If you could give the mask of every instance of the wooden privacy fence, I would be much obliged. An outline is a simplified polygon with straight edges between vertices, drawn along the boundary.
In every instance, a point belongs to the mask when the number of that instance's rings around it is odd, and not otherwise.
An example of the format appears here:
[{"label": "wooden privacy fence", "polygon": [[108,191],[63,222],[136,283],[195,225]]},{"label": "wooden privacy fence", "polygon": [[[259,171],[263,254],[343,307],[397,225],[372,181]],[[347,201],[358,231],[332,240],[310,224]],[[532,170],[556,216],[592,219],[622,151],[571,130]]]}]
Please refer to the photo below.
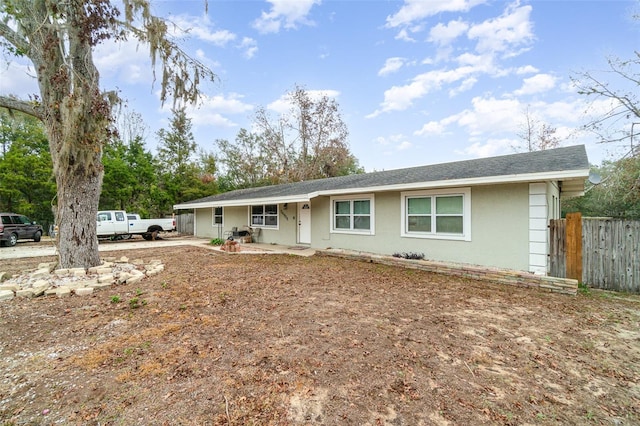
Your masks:
[{"label": "wooden privacy fence", "polygon": [[181,214],[176,216],[176,228],[179,233],[183,234],[194,235],[194,213],[188,213],[186,214]]},{"label": "wooden privacy fence", "polygon": [[[551,220],[550,225],[550,275],[565,278],[576,278],[589,286],[602,289],[640,293],[640,221],[636,220],[613,219],[607,218],[584,218],[573,222],[568,214],[567,219]],[[581,271],[576,275],[576,265],[571,265],[577,255],[579,250]],[[577,235],[578,228],[582,236]],[[582,245],[578,250],[577,245]],[[568,228],[574,226],[572,230]]]}]

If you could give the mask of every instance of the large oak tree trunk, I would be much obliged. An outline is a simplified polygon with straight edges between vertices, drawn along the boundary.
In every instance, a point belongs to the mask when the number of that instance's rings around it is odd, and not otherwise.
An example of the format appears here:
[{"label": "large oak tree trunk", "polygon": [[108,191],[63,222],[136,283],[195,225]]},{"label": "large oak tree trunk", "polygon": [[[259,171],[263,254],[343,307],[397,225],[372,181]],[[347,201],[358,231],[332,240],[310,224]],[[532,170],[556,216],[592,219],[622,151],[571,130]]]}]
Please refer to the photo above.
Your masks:
[{"label": "large oak tree trunk", "polygon": [[[96,221],[99,197],[101,189],[102,174],[96,170],[92,173],[80,173],[67,165],[59,164],[56,173],[56,179],[58,191],[57,218],[57,223],[59,227],[57,235],[60,265],[64,267],[89,267],[98,265],[100,261],[96,231]],[[96,152],[94,161],[98,163],[100,154]]]}]

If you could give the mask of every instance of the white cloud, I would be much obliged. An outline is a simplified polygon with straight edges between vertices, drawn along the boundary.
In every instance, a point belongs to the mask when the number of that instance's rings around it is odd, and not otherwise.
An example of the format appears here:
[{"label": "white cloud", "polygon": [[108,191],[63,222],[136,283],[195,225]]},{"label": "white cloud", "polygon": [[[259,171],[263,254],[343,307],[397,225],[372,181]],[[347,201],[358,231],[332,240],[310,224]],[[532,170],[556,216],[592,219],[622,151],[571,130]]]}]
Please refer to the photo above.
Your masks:
[{"label": "white cloud", "polygon": [[307,16],[314,5],[321,3],[321,0],[267,0],[271,5],[271,9],[268,13],[263,11],[260,17],[254,21],[253,26],[256,30],[262,33],[278,33],[283,25],[285,29],[295,29],[299,24],[306,25],[314,25],[313,21],[309,20]]},{"label": "white cloud", "polygon": [[430,30],[430,36],[427,40],[441,45],[445,45],[449,44],[458,37],[466,32],[469,27],[467,23],[460,20],[452,21],[445,25],[440,22]]},{"label": "white cloud", "polygon": [[395,86],[385,91],[384,98],[380,108],[366,118],[373,118],[384,112],[404,110],[412,106],[414,101],[421,98],[427,94],[434,90],[440,89],[443,84],[455,82],[466,78],[475,71],[473,67],[461,67],[451,70],[440,70],[432,71],[418,75],[409,84],[402,86]]},{"label": "white cloud", "polygon": [[213,25],[207,16],[198,17],[186,15],[178,15],[172,17],[169,22],[174,24],[167,27],[174,37],[192,36],[200,40],[208,42],[220,47],[224,47],[229,43],[236,39],[237,35],[225,29],[212,29]]},{"label": "white cloud", "polygon": [[583,122],[588,121],[588,117],[585,115],[588,106],[593,107],[596,114],[601,115],[612,106],[610,100],[601,100],[594,103],[588,104],[586,98],[576,98],[561,101],[549,102],[540,101],[529,104],[530,111],[532,111],[542,120],[556,126],[562,123],[568,123],[578,125]]},{"label": "white cloud", "polygon": [[494,57],[490,54],[483,54],[479,55],[466,52],[458,56],[455,60],[459,66],[469,66],[473,67],[476,71],[481,72],[491,72],[495,70]]},{"label": "white cloud", "polygon": [[513,148],[518,141],[506,138],[504,139],[490,139],[483,143],[479,142],[476,142],[466,147],[462,150],[455,150],[456,154],[477,158],[484,158],[511,153],[514,153]]},{"label": "white cloud", "polygon": [[532,77],[523,79],[523,86],[519,89],[514,91],[514,94],[518,96],[523,95],[528,95],[538,93],[545,92],[555,87],[557,78],[549,74],[538,74]]},{"label": "white cloud", "polygon": [[241,41],[236,42],[239,38],[237,34],[225,29],[212,29],[213,25],[207,16],[201,17],[197,17],[185,15],[180,15],[172,18],[171,22],[175,24],[171,27],[174,36],[179,37],[192,36],[200,40],[222,48],[226,47],[234,42],[234,46],[243,52],[243,56],[250,60],[258,52],[257,41],[249,37],[243,37]]},{"label": "white cloud", "polygon": [[144,45],[140,45],[136,42],[132,40],[118,43],[110,41],[105,42],[95,47],[94,60],[97,67],[100,71],[102,77],[109,76],[113,77],[118,81],[133,85],[139,83],[148,83],[153,80],[151,63],[147,52],[148,47]]},{"label": "white cloud", "polygon": [[535,67],[531,65],[524,65],[526,66],[518,67],[515,71],[515,73],[519,75],[526,74],[531,74],[539,72],[539,70]]},{"label": "white cloud", "polygon": [[445,130],[445,126],[440,122],[435,121],[431,121],[423,125],[421,129],[414,132],[414,135],[418,136],[435,135],[443,134]]},{"label": "white cloud", "polygon": [[409,149],[414,145],[408,141],[404,141],[402,142],[395,148],[399,151],[403,151]]},{"label": "white cloud", "polygon": [[30,94],[40,93],[33,68],[29,64],[12,61],[1,65],[0,70],[0,93],[4,95],[11,95],[16,96],[21,99],[26,99]]},{"label": "white cloud", "polygon": [[483,0],[431,0],[427,1],[423,0],[405,0],[404,4],[396,14],[387,17],[386,22],[386,27],[391,28],[408,25],[442,12],[454,12],[467,11],[474,6],[486,2]]},{"label": "white cloud", "polygon": [[409,32],[405,29],[403,29],[398,32],[398,34],[394,37],[396,40],[400,40],[410,42],[415,42],[416,40],[410,36],[409,37]]},{"label": "white cloud", "polygon": [[387,59],[383,68],[379,70],[378,75],[381,76],[387,75],[395,72],[399,70],[405,64],[405,59],[400,57],[393,57]]},{"label": "white cloud", "polygon": [[386,137],[382,136],[375,138],[375,142],[380,145],[388,147],[391,149],[386,153],[390,154],[392,150],[393,151],[402,151],[412,148],[413,144],[407,140],[406,136],[402,134],[394,134]]},{"label": "white cloud", "polygon": [[227,116],[232,115],[245,114],[254,109],[254,106],[246,103],[242,101],[243,96],[236,93],[230,93],[226,95],[217,95],[213,96],[201,95],[200,100],[197,107],[189,105],[186,110],[194,125],[203,126],[228,127],[234,127],[237,125]]},{"label": "white cloud", "polygon": [[479,52],[505,52],[508,54],[515,54],[513,48],[517,46],[526,46],[534,40],[533,27],[530,17],[532,9],[530,5],[518,7],[517,4],[509,6],[500,17],[489,19],[479,24],[471,26],[468,32],[468,37],[473,40],[477,40],[476,50]]},{"label": "white cloud", "polygon": [[467,131],[472,135],[488,133],[511,132],[515,133],[517,130],[517,124],[521,118],[523,108],[519,101],[515,99],[501,99],[476,97],[472,99],[472,109],[468,109],[457,115],[457,122],[459,126],[467,128]]},{"label": "white cloud", "polygon": [[244,56],[248,59],[250,59],[254,57],[258,50],[257,44],[256,40],[253,39],[248,37],[244,37],[238,48],[244,50]]},{"label": "white cloud", "polygon": [[478,81],[478,79],[474,77],[470,77],[462,81],[462,82],[458,87],[454,88],[449,91],[449,95],[450,97],[454,97],[463,92],[469,91],[469,90],[473,88]]}]

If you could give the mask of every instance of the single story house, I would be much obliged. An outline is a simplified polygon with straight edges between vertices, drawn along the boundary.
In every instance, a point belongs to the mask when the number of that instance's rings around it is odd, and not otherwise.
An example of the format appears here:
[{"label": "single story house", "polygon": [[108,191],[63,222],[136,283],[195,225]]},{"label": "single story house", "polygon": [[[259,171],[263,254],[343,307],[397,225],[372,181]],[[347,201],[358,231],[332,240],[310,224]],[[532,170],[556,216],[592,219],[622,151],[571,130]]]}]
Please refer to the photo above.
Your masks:
[{"label": "single story house", "polygon": [[590,171],[585,147],[580,145],[541,151],[383,171],[232,191],[175,205],[173,209],[194,209],[195,236],[205,238],[222,237],[234,228],[252,227],[259,230],[259,242],[286,245],[300,245],[318,249],[332,248],[390,255],[399,252],[424,253],[425,259],[505,268],[547,275],[549,247],[549,221],[560,217],[560,198],[584,195],[584,185]]}]

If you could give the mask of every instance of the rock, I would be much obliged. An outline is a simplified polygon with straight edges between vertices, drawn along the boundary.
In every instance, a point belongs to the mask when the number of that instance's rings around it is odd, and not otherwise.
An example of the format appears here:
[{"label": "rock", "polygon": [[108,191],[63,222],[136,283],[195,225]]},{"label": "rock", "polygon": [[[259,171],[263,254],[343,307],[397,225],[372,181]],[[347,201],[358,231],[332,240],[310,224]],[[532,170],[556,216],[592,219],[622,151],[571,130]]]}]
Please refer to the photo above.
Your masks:
[{"label": "rock", "polygon": [[[18,297],[35,297],[53,295],[61,298],[68,297],[73,294],[80,296],[93,294],[94,290],[110,286],[116,283],[130,284],[139,282],[148,276],[158,274],[164,270],[164,264],[159,260],[152,260],[146,266],[143,260],[137,258],[134,264],[125,262],[127,258],[123,256],[117,261],[103,261],[102,265],[87,270],[83,268],[65,269],[54,269],[55,263],[41,263],[38,269],[8,278],[0,286],[0,300],[8,300]],[[2,276],[7,276],[4,272]]]},{"label": "rock", "polygon": [[38,269],[34,272],[33,272],[29,275],[33,278],[40,278],[49,276],[51,271],[50,272],[49,268],[41,268],[43,269]]},{"label": "rock", "polygon": [[89,286],[95,289],[98,289],[107,287],[111,287],[112,283],[113,285],[113,280],[109,280],[104,282],[99,282],[99,281],[92,284]]},{"label": "rock", "polygon": [[73,275],[74,276],[84,276],[88,273],[87,272],[84,268],[73,268],[69,270],[69,273]]},{"label": "rock", "polygon": [[12,292],[14,292],[20,289],[20,288],[21,287],[16,284],[3,284],[1,285],[0,286],[0,291],[4,290],[8,290]]},{"label": "rock", "polygon": [[33,291],[33,297],[37,297],[42,296],[45,292],[46,290],[50,288],[50,286],[48,282],[44,282],[44,283],[40,285],[36,285],[37,283],[33,285],[31,290]]},{"label": "rock", "polygon": [[134,273],[130,274],[130,276],[125,283],[129,284],[133,284],[138,282],[145,278],[145,276],[142,272],[135,270],[133,270]]},{"label": "rock", "polygon": [[0,300],[10,300],[14,298],[14,292],[10,290],[0,290]]},{"label": "rock", "polygon": [[97,279],[97,282],[102,284],[105,283],[112,284],[115,280],[114,274],[113,273],[109,273],[109,274],[100,275]]},{"label": "rock", "polygon": [[62,283],[60,287],[65,287],[73,290],[89,286],[96,280],[83,280],[81,281],[73,281]]},{"label": "rock", "polygon": [[23,290],[18,290],[15,295],[16,297],[31,298],[35,297],[35,293],[33,289],[21,289]]},{"label": "rock", "polygon": [[67,287],[58,287],[55,291],[56,296],[59,298],[67,297],[71,295],[71,289]]},{"label": "rock", "polygon": [[84,288],[79,288],[75,289],[75,294],[79,296],[85,296],[90,295],[93,293],[94,289],[91,287],[82,287]]},{"label": "rock", "polygon": [[0,282],[2,282],[10,278],[9,274],[6,272],[0,272]]},{"label": "rock", "polygon": [[125,271],[122,271],[116,276],[115,281],[118,284],[122,284],[126,283],[128,279],[132,276],[131,274]]},{"label": "rock", "polygon": [[164,265],[160,264],[161,265],[156,265],[151,268],[152,269],[147,269],[146,274],[147,276],[151,276],[156,275],[163,271],[164,269]]},{"label": "rock", "polygon": [[40,263],[37,268],[38,269],[48,269],[49,271],[50,272],[54,270],[57,265],[57,262],[46,262],[44,263]]},{"label": "rock", "polygon": [[86,273],[92,274],[96,274],[100,275],[104,274],[111,273],[113,268],[110,266],[100,265],[100,266],[89,268]]}]

